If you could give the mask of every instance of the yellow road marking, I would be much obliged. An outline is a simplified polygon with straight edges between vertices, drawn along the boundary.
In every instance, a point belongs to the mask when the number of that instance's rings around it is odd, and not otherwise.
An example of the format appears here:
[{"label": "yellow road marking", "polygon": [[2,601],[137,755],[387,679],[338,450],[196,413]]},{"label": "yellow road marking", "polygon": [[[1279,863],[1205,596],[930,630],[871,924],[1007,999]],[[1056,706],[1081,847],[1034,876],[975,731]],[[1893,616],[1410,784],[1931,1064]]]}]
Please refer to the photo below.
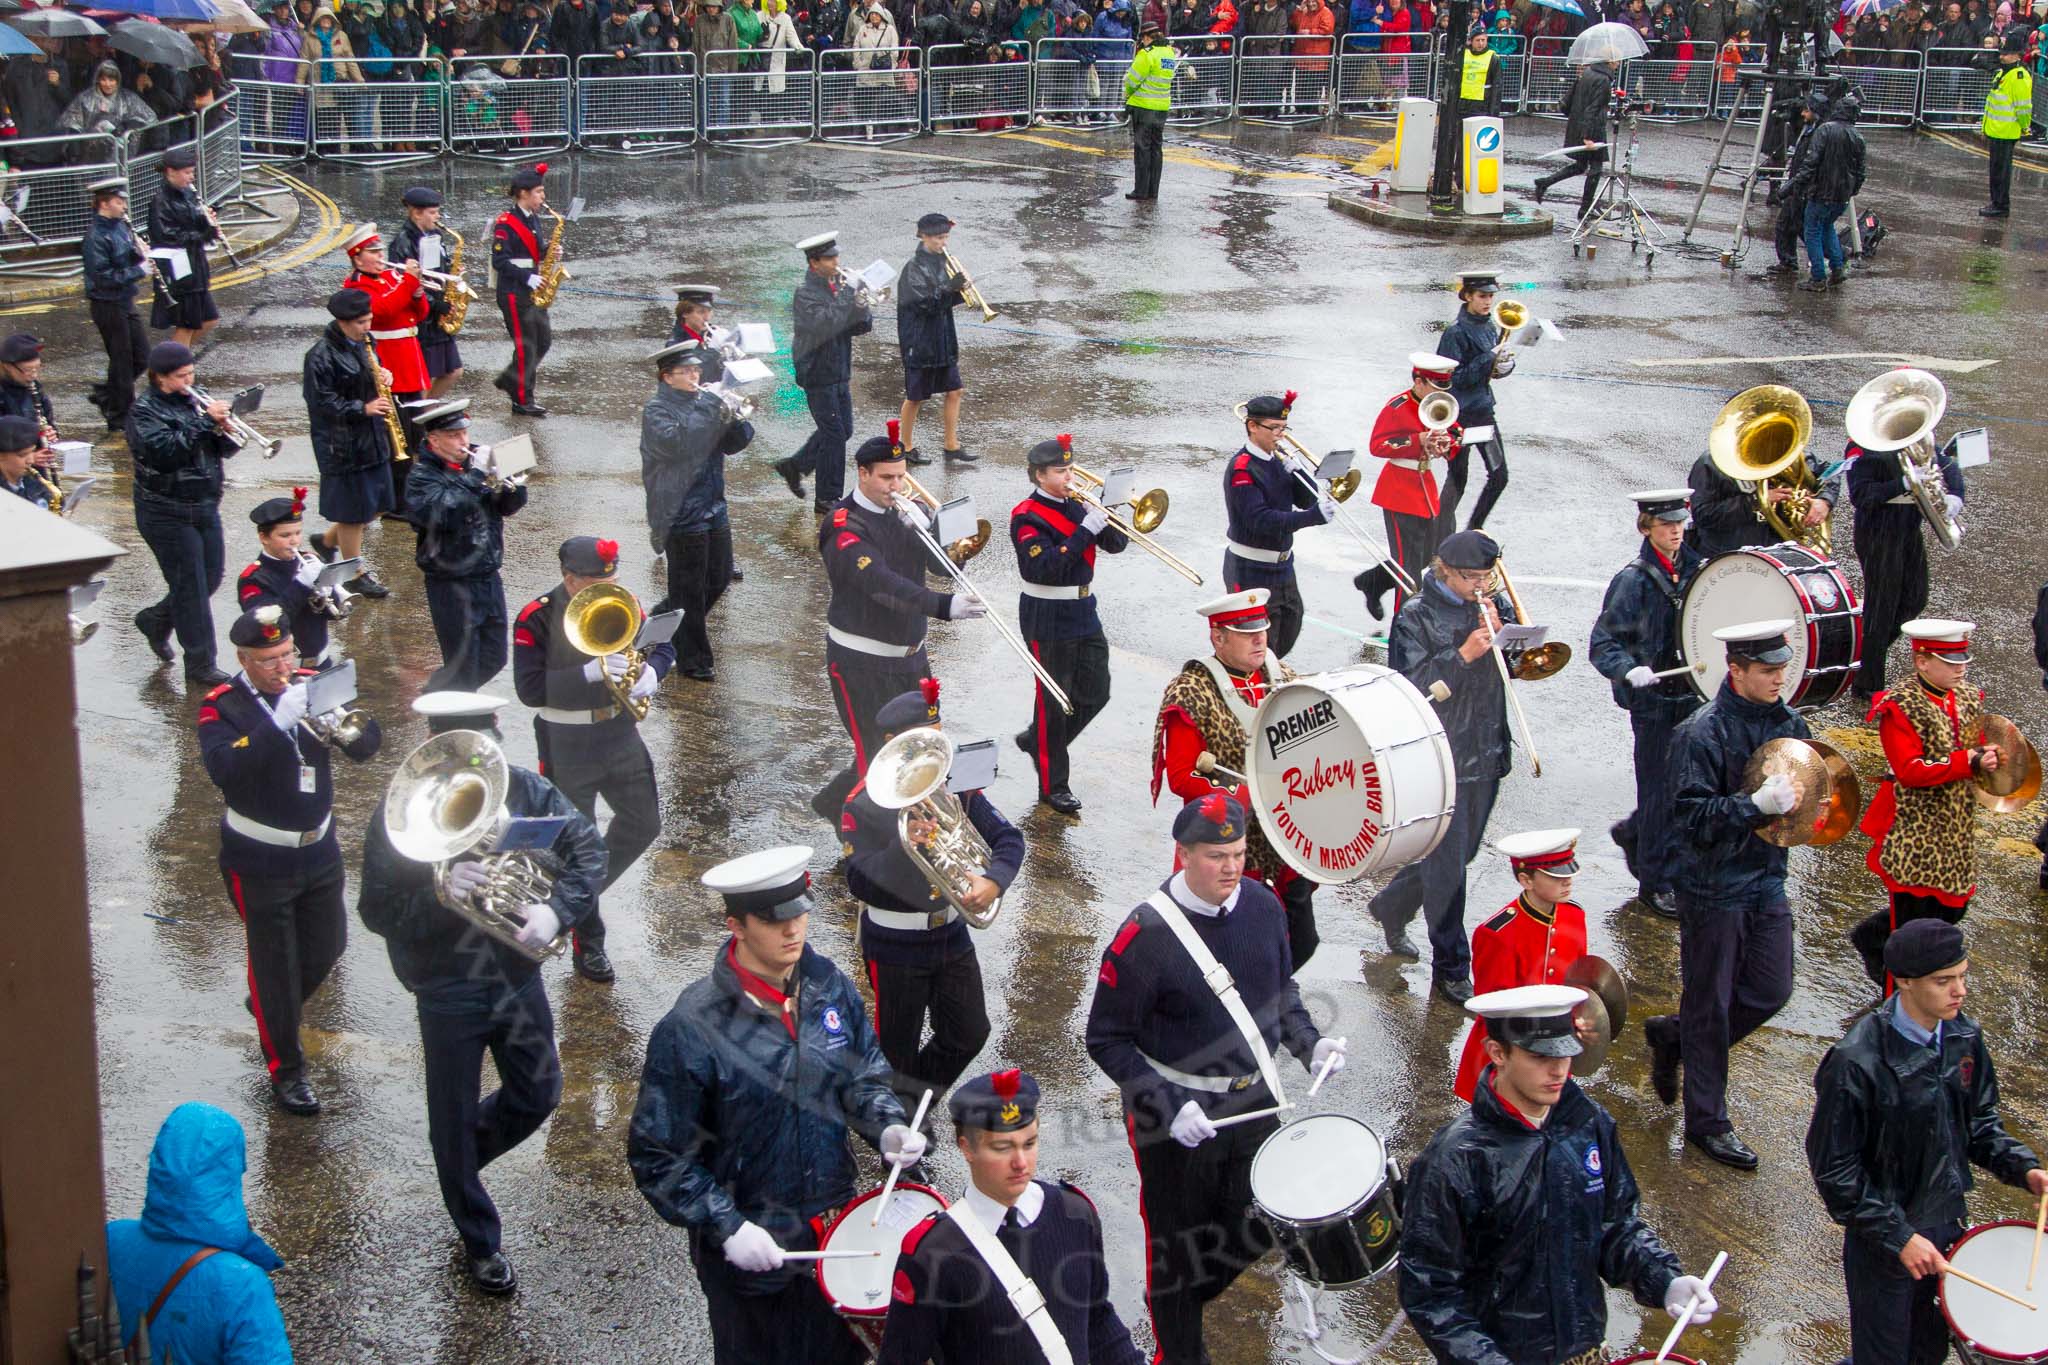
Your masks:
[{"label": "yellow road marking", "polygon": [[[1167,149],[1163,158],[1166,162],[1213,170],[1235,175],[1248,175],[1264,179],[1323,180],[1324,176],[1315,172],[1267,171],[1194,155],[1184,151]],[[1037,134],[1007,132],[997,135],[1003,139],[1032,143],[1054,149],[1078,152],[1099,157],[1123,157],[1125,148],[1105,148],[1070,142]]]},{"label": "yellow road marking", "polygon": [[[1928,136],[1953,148],[1982,159],[1989,159],[1988,149],[1980,144],[1968,142],[1949,134],[1935,130],[1926,130]],[[2014,167],[2037,172],[2048,172],[2048,165],[2041,162],[2020,159],[2015,156]]]}]

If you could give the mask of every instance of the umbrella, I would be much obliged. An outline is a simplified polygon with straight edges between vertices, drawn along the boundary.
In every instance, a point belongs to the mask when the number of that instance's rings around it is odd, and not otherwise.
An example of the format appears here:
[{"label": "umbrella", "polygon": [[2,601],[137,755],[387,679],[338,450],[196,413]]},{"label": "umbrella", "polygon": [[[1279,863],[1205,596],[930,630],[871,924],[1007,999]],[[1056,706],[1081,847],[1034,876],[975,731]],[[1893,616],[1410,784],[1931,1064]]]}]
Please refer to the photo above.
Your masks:
[{"label": "umbrella", "polygon": [[1538,6],[1557,10],[1564,13],[1583,18],[1585,13],[1577,0],[1533,0]]},{"label": "umbrella", "polygon": [[170,26],[190,32],[251,33],[268,31],[269,26],[246,0],[212,0],[220,12],[212,20],[174,20]]},{"label": "umbrella", "polygon": [[40,55],[41,50],[20,33],[4,26],[0,26],[0,56],[25,55]]},{"label": "umbrella", "polygon": [[117,26],[109,43],[110,48],[135,56],[141,60],[175,68],[188,69],[205,63],[189,36],[161,25],[141,20],[131,20]]},{"label": "umbrella", "polygon": [[1616,22],[1602,22],[1585,29],[1573,41],[1567,55],[1568,64],[1579,65],[1607,62],[1622,62],[1646,56],[1648,49],[1642,36],[1631,26]]},{"label": "umbrella", "polygon": [[1906,0],[1844,0],[1840,7],[1842,13],[1852,18],[1884,13],[1902,7]]},{"label": "umbrella", "polygon": [[218,8],[209,0],[90,0],[90,8],[135,14],[163,20],[197,20],[214,18]]},{"label": "umbrella", "polygon": [[35,11],[5,16],[4,22],[18,31],[33,37],[63,39],[105,36],[106,30],[93,20],[59,9],[40,9]]}]

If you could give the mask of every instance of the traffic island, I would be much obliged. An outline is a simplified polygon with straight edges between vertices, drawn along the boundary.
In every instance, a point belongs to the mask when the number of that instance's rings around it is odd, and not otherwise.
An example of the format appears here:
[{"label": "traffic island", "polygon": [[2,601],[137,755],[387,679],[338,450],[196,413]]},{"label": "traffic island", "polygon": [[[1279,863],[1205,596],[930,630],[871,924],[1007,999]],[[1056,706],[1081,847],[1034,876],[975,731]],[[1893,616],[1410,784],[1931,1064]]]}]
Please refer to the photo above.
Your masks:
[{"label": "traffic island", "polygon": [[1538,208],[1509,202],[1500,214],[1470,215],[1454,207],[1435,208],[1424,193],[1390,193],[1380,197],[1345,189],[1329,193],[1327,201],[1331,208],[1364,223],[1406,234],[1472,240],[1495,240],[1550,235],[1555,225],[1555,216]]}]

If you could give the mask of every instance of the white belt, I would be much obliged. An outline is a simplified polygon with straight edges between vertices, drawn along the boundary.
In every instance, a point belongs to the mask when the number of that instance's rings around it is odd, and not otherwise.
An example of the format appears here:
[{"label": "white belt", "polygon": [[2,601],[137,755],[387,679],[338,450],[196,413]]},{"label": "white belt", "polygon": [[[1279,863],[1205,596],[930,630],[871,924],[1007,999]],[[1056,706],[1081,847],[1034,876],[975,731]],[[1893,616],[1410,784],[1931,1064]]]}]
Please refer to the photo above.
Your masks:
[{"label": "white belt", "polygon": [[908,646],[875,640],[828,625],[827,634],[829,640],[851,650],[875,656],[893,658],[909,658],[924,649],[922,642]]},{"label": "white belt", "polygon": [[288,848],[305,847],[320,842],[327,834],[331,825],[331,814],[323,818],[318,827],[309,831],[285,830],[260,823],[230,808],[225,813],[225,822],[228,827],[244,837],[269,845]]},{"label": "white belt", "polygon": [[373,330],[369,333],[371,338],[378,341],[389,340],[411,339],[418,335],[418,327],[408,327],[403,329],[393,330]]},{"label": "white belt", "polygon": [[1423,468],[1423,462],[1419,460],[1400,457],[1387,457],[1385,462],[1391,465],[1419,471]]},{"label": "white belt", "polygon": [[534,266],[534,261],[530,258],[507,258],[509,264],[518,267],[531,270]]},{"label": "white belt", "polygon": [[1248,1090],[1261,1079],[1256,1072],[1245,1076],[1231,1077],[1203,1076],[1185,1072],[1161,1062],[1140,1050],[1140,1057],[1165,1079],[1183,1088],[1218,1094],[1238,1093]]},{"label": "white belt", "polygon": [[548,706],[537,707],[537,714],[543,719],[555,724],[572,725],[588,725],[603,722],[620,714],[620,708],[614,705],[595,708],[581,709],[567,709]]},{"label": "white belt", "polygon": [[1091,585],[1073,585],[1063,586],[1043,585],[1026,581],[1020,583],[1020,590],[1025,596],[1045,600],[1077,600],[1091,596]]},{"label": "white belt", "polygon": [[922,932],[941,928],[959,918],[957,911],[949,904],[942,909],[929,912],[907,912],[883,910],[872,905],[863,905],[864,915],[877,927],[901,931]]},{"label": "white belt", "polygon": [[1279,551],[1247,546],[1233,540],[1227,539],[1226,543],[1229,550],[1241,558],[1270,563],[1284,563],[1292,558],[1292,550]]}]

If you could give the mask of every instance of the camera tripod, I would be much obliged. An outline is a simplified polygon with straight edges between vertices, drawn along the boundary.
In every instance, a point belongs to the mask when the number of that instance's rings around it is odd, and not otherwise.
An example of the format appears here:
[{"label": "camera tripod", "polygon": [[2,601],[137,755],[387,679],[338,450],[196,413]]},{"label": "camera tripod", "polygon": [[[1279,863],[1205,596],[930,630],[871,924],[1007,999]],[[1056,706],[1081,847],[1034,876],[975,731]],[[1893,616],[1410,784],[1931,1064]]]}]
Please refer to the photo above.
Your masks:
[{"label": "camera tripod", "polygon": [[1597,255],[1598,243],[1588,240],[1596,236],[1626,240],[1633,255],[1639,248],[1645,251],[1645,266],[1650,266],[1666,239],[1662,228],[1633,191],[1633,168],[1638,146],[1638,110],[1634,101],[1618,94],[1615,109],[1610,115],[1608,147],[1621,149],[1618,161],[1611,161],[1600,170],[1601,181],[1591,205],[1574,226],[1570,238],[1575,257],[1583,249],[1589,258]]}]

